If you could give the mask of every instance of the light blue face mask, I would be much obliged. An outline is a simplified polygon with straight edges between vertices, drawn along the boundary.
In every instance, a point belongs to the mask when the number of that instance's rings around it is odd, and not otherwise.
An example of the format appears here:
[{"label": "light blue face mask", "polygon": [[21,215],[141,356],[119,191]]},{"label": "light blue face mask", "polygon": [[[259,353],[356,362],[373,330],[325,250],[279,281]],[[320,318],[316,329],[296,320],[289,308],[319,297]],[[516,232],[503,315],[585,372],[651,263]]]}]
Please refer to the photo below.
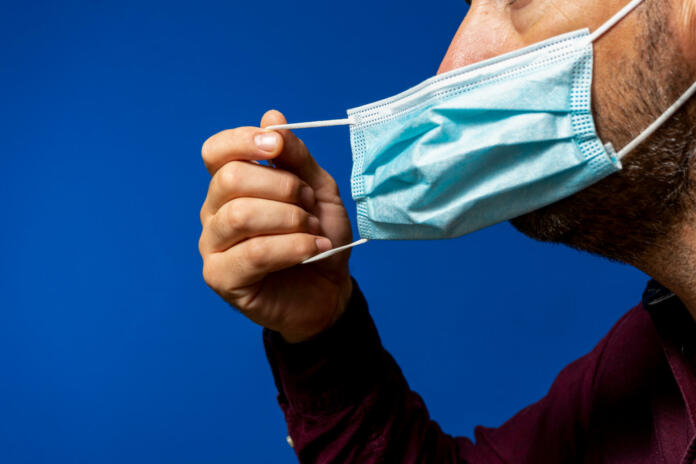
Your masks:
[{"label": "light blue face mask", "polygon": [[620,159],[649,137],[696,92],[696,83],[666,112],[630,144],[617,153],[610,143],[604,144],[597,135],[591,109],[591,90],[593,63],[593,42],[638,6],[643,0],[634,0],[591,35],[587,29],[558,36],[523,49],[436,76],[411,89],[390,98],[349,110],[347,119],[272,126],[267,129],[291,129],[349,124],[354,165],[351,178],[352,194],[357,204],[357,222],[361,240],[316,256],[305,262],[319,260],[371,239],[439,239],[457,237],[530,212],[570,196],[621,169]]}]

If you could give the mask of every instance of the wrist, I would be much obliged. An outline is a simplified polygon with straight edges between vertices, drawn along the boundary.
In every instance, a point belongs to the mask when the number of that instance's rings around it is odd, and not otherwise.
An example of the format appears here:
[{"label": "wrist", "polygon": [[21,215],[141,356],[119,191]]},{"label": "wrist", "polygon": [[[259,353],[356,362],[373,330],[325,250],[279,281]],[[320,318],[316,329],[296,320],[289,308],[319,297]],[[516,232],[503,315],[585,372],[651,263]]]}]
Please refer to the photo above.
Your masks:
[{"label": "wrist", "polygon": [[384,374],[385,360],[384,352],[366,302],[357,282],[352,281],[352,293],[343,313],[331,328],[303,343],[287,343],[279,332],[268,329],[264,331],[264,344],[280,394],[292,405],[292,410],[310,414],[332,411],[355,404],[363,399],[364,392]]},{"label": "wrist", "polygon": [[345,312],[347,308],[353,293],[353,280],[348,274],[343,282],[339,287],[336,296],[336,303],[333,310],[321,323],[314,327],[303,330],[296,330],[278,331],[285,342],[292,344],[302,343],[310,340],[333,327]]}]

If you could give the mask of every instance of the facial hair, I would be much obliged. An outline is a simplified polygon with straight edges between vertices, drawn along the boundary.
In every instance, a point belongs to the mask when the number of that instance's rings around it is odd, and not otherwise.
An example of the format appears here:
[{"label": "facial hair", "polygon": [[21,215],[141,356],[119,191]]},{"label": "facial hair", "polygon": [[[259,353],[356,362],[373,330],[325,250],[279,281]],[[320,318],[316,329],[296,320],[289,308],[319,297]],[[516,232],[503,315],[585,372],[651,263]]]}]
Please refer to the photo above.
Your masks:
[{"label": "facial hair", "polygon": [[[565,244],[574,248],[640,267],[642,262],[658,247],[664,247],[694,205],[692,187],[695,171],[694,161],[696,154],[696,101],[688,103],[645,143],[622,160],[623,169],[575,195],[510,221],[517,230],[536,240]],[[641,62],[617,67],[629,70],[604,87],[600,99],[593,100],[593,111],[598,130],[604,140],[628,142],[633,139],[672,105],[691,83],[685,60],[672,36],[668,21],[670,11],[665,2],[650,1],[639,17],[644,27],[635,42]]]}]

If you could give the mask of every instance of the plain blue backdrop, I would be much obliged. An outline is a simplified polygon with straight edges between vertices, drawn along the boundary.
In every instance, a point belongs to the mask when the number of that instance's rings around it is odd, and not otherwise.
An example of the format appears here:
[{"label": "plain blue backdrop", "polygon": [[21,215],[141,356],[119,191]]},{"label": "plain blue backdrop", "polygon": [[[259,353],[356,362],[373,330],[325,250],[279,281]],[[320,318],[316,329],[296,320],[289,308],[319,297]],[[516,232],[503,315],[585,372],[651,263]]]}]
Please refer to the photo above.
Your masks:
[{"label": "plain blue backdrop", "polygon": [[[286,431],[261,343],[261,330],[220,300],[203,282],[197,243],[200,226],[198,214],[209,179],[200,159],[200,145],[211,133],[239,125],[256,125],[265,109],[280,108],[293,121],[344,117],[346,109],[398,93],[433,74],[467,8],[463,0],[417,3],[392,0],[318,1],[138,1],[4,2],[0,23],[0,106],[2,226],[0,230],[0,463],[170,463],[293,462],[294,456],[285,441]],[[354,250],[351,269],[365,292],[385,344],[400,363],[412,387],[423,395],[433,417],[451,434],[470,435],[476,423],[494,427],[543,395],[561,368],[590,349],[638,299],[647,278],[638,271],[561,247],[535,243],[502,224],[460,239],[435,242],[378,242]],[[349,191],[351,159],[347,128],[304,130],[301,135],[321,164],[335,176],[354,219]]]}]

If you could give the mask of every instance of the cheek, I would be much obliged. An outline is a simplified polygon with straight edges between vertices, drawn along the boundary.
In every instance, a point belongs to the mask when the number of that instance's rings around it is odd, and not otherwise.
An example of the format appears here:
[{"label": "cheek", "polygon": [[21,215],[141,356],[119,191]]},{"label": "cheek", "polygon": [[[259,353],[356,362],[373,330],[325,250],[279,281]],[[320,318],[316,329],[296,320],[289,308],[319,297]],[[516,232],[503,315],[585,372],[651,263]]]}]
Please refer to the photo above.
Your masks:
[{"label": "cheek", "polygon": [[[535,31],[538,24],[544,20],[548,16],[547,12],[548,2],[543,2],[528,0],[518,0],[511,6],[510,17],[511,23],[515,30],[520,34],[529,36],[531,31]],[[548,35],[548,31],[541,31],[542,35]],[[527,40],[534,40],[533,37]]]}]

